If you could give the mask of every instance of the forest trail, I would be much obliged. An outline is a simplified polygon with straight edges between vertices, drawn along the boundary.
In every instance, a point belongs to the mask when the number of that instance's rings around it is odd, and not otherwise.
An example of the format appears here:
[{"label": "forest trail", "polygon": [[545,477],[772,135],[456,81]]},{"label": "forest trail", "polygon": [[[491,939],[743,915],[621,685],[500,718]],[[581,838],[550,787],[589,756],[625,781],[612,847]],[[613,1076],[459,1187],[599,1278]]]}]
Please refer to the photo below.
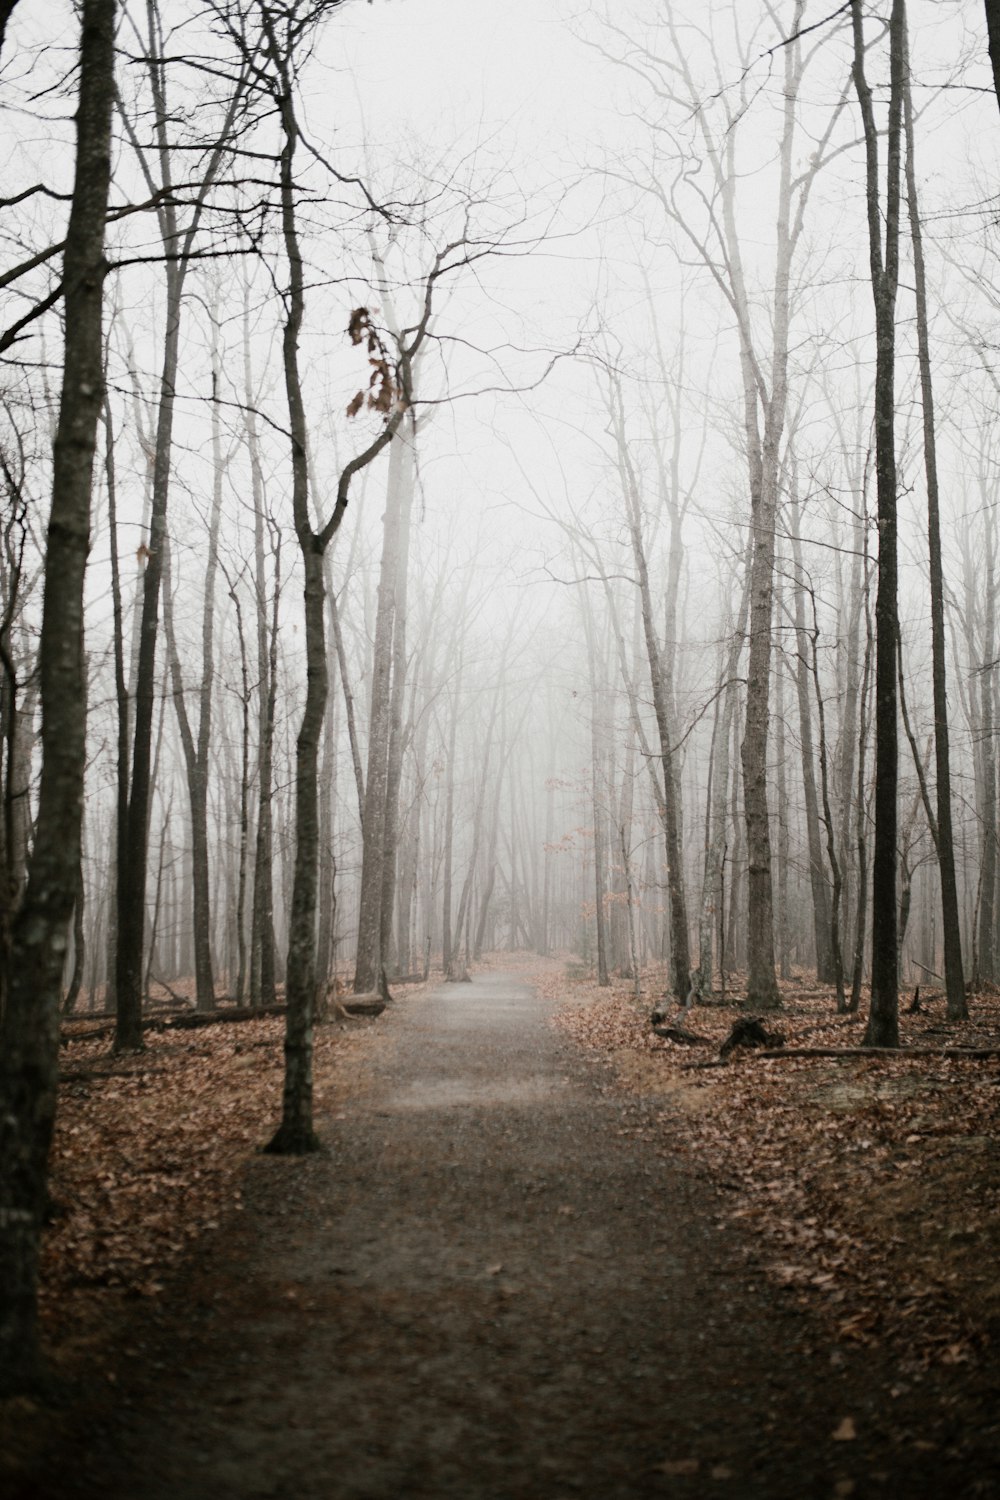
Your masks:
[{"label": "forest trail", "polygon": [[200,1250],[190,1274],[157,1314],[133,1330],[115,1388],[118,1409],[95,1414],[48,1481],[30,1494],[190,1500],[280,1497],[320,1500],[532,1500],[665,1496],[791,1497],[997,1494],[982,1467],[949,1459],[940,1433],[948,1402],[927,1386],[891,1396],[892,1368],[825,1345],[808,1318],[794,1313],[760,1275],[732,1230],[721,1228],[714,1190],[644,1138],[651,1105],[620,1092],[602,1062],[583,1054],[550,1024],[551,1005],[508,974],[493,973],[398,1003],[378,1022],[349,1096],[336,1116],[319,1122],[329,1154],[298,1162],[260,1157],[250,1169],[244,1212]]}]

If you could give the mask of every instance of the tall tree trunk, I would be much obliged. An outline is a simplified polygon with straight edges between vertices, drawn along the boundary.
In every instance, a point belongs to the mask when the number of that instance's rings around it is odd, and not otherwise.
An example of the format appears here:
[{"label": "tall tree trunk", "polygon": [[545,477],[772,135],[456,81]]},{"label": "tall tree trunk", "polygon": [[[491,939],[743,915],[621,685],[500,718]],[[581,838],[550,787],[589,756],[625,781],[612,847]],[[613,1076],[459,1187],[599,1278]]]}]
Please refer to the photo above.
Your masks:
[{"label": "tall tree trunk", "polygon": [[273,757],[276,696],[278,617],[281,589],[281,563],[280,540],[272,528],[273,578],[269,624],[267,566],[265,546],[265,493],[251,369],[248,291],[244,294],[243,339],[244,369],[244,415],[245,437],[250,461],[254,543],[254,583],[258,696],[257,719],[257,803],[250,950],[250,1001],[252,1006],[271,1006],[276,998],[273,868]]},{"label": "tall tree trunk", "polygon": [[[703,991],[711,994],[713,987],[712,928],[718,925],[721,868],[726,838],[727,807],[730,767],[729,744],[738,706],[738,686],[737,679],[740,657],[744,649],[749,607],[750,579],[750,555],[748,550],[744,568],[744,578],[739,605],[722,666],[718,700],[719,706],[718,722],[715,731],[715,751],[710,772],[712,783],[710,795],[711,813],[707,835],[702,891],[702,915],[700,927],[700,962]],[[722,964],[720,943],[720,969]]]},{"label": "tall tree trunk", "polygon": [[63,385],[53,453],[52,503],[47,535],[40,661],[42,720],[42,767],[37,820],[25,895],[12,932],[6,1004],[0,1023],[0,1389],[10,1392],[29,1386],[41,1373],[37,1321],[37,1272],[48,1159],[56,1111],[59,1001],[68,927],[77,893],[84,783],[86,682],[83,605],[84,579],[90,535],[91,491],[97,427],[104,395],[102,311],[105,224],[109,192],[116,0],[83,0],[75,179],[64,253],[65,352]]},{"label": "tall tree trunk", "polygon": [[606,866],[605,835],[607,817],[601,785],[603,764],[601,716],[603,711],[603,660],[601,664],[601,678],[598,677],[599,664],[595,625],[591,614],[589,596],[580,594],[580,603],[585,632],[590,688],[591,803],[593,827],[594,891],[598,985],[604,987],[610,984],[607,953]]},{"label": "tall tree trunk", "polygon": [[872,622],[868,599],[868,560],[865,555],[865,602],[866,638],[859,703],[858,726],[857,778],[855,798],[855,844],[857,852],[857,883],[851,992],[846,1008],[854,1015],[859,1011],[864,968],[868,884],[867,829],[869,814],[866,792],[866,759],[869,722],[869,699],[871,690],[874,647]]},{"label": "tall tree trunk", "polygon": [[[179,264],[167,262],[166,332],[161,373],[153,483],[153,499],[143,585],[128,812],[125,822],[125,865],[118,873],[118,946],[115,981],[117,1015],[115,1051],[142,1049],[143,960],[149,825],[152,790],[151,767],[159,604],[166,536],[166,517],[170,475],[175,386],[177,373],[183,276]],[[176,246],[172,239],[166,247],[171,254]]]},{"label": "tall tree trunk", "polygon": [[800,512],[793,478],[793,496],[790,509],[790,525],[795,573],[794,600],[794,621],[796,641],[795,674],[799,719],[802,771],[817,978],[822,985],[834,982],[834,960],[831,941],[830,895],[822,848],[813,738],[812,695],[810,691],[812,656],[809,634],[806,627],[804,595],[806,590],[800,534]]},{"label": "tall tree trunk", "polygon": [[615,435],[633,557],[636,569],[655,714],[660,744],[663,781],[663,809],[668,891],[672,986],[678,999],[686,1003],[690,990],[690,955],[678,800],[679,782],[675,769],[674,732],[663,673],[660,646],[657,638],[643,537],[639,490],[626,439],[620,392],[614,389],[612,395]]},{"label": "tall tree trunk", "polygon": [[238,962],[236,982],[233,991],[236,1004],[241,1007],[244,1003],[248,976],[246,919],[246,897],[248,865],[250,773],[250,690],[246,640],[241,602],[235,583],[229,590],[236,611],[237,629],[240,651],[241,685],[241,747],[239,809],[239,847],[235,919]]},{"label": "tall tree trunk", "polygon": [[[312,1052],[316,977],[316,927],[319,863],[318,756],[328,691],[325,631],[326,604],[324,554],[343,521],[353,477],[371,463],[392,441],[411,402],[410,372],[431,318],[433,286],[446,257],[440,254],[426,280],[423,316],[399,350],[396,384],[386,387],[392,408],[377,436],[341,470],[332,512],[318,531],[312,528],[309,495],[308,435],[297,347],[304,317],[304,269],[298,229],[294,158],[300,136],[295,104],[296,48],[304,45],[308,30],[339,2],[332,0],[303,14],[279,13],[263,5],[260,14],[270,75],[269,83],[283,132],[279,169],[282,234],[288,272],[282,347],[291,454],[293,520],[303,562],[306,663],[306,696],[295,753],[295,847],[286,974],[285,1074],[281,1123],[266,1149],[275,1154],[299,1154],[315,1150],[319,1144],[313,1128]],[[371,355],[377,339],[362,308],[353,315],[348,331],[355,346],[366,341]]]},{"label": "tall tree trunk", "polygon": [[[114,1046],[117,1051],[142,1048],[143,958],[149,827],[152,794],[151,759],[160,596],[167,531],[167,513],[172,463],[172,439],[184,285],[208,192],[217,177],[243,99],[247,76],[246,66],[236,80],[217,139],[209,147],[209,156],[186,229],[180,226],[172,180],[171,113],[166,91],[162,23],[157,0],[147,0],[148,50],[145,60],[153,103],[153,148],[144,147],[124,109],[120,110],[123,126],[136,152],[143,176],[150,190],[161,194],[157,208],[165,262],[165,326],[153,462],[152,499],[140,622],[130,785],[123,851],[125,862],[117,877],[118,948],[115,981],[117,1016]],[[151,162],[158,165],[158,182]]]},{"label": "tall tree trunk", "polygon": [[938,865],[940,874],[943,929],[945,984],[949,1020],[967,1019],[953,831],[944,616],[944,595],[935,419],[930,355],[925,266],[915,164],[915,141],[908,41],[904,34],[905,55],[903,101],[906,154],[905,176],[915,275],[918,359],[920,374],[928,513],[928,540],[934,718]]},{"label": "tall tree trunk", "polygon": [[995,705],[994,700],[994,666],[996,650],[995,567],[995,527],[991,517],[986,527],[985,550],[985,572],[982,662],[978,666],[980,725],[980,755],[982,795],[982,854],[980,880],[977,980],[993,981],[995,975],[994,944],[994,911],[997,857],[997,771],[994,738]]},{"label": "tall tree trunk", "polygon": [[399,553],[400,502],[403,458],[401,445],[394,445],[390,453],[374,641],[362,839],[363,846],[354,990],[357,994],[371,992],[380,986],[384,962],[380,944],[382,927],[381,916],[389,760],[394,624]]},{"label": "tall tree trunk", "polygon": [[[785,683],[786,670],[783,653],[778,653],[775,664],[776,777],[777,809],[777,849],[776,872],[777,908],[775,928],[779,980],[786,981],[790,978],[788,889],[789,845],[788,792],[786,762]],[[779,592],[776,602],[777,614],[781,617],[782,603]]]},{"label": "tall tree trunk", "polygon": [[208,824],[208,791],[214,670],[215,581],[219,563],[219,538],[221,519],[223,467],[219,426],[218,385],[220,374],[218,351],[213,349],[212,453],[213,457],[213,493],[209,519],[202,624],[201,657],[201,680],[198,692],[198,730],[191,728],[183,671],[175,632],[170,567],[169,540],[164,540],[164,621],[172,689],[187,778],[190,814],[192,861],[192,923],[197,1010],[208,1013],[216,1006],[211,947],[211,905]]},{"label": "tall tree trunk", "polygon": [[445,974],[449,973],[453,960],[452,915],[452,899],[454,847],[454,801],[456,758],[456,742],[464,658],[460,653],[457,671],[449,730],[446,770],[447,780],[444,831],[442,909],[442,963]]},{"label": "tall tree trunk", "polygon": [[828,860],[831,874],[831,885],[829,915],[829,944],[831,956],[832,982],[835,988],[838,1014],[846,1011],[843,956],[841,941],[841,916],[842,878],[840,860],[838,856],[830,792],[829,760],[827,741],[825,708],[820,679],[818,654],[819,624],[815,590],[809,589],[812,611],[812,626],[810,634],[810,666],[817,707],[818,747],[823,816]]},{"label": "tall tree trunk", "polygon": [[275,1154],[303,1154],[319,1149],[313,1126],[313,1017],[315,996],[316,920],[319,854],[318,788],[318,753],[328,690],[325,632],[325,598],[323,556],[310,522],[307,429],[298,358],[298,343],[304,315],[304,272],[297,225],[294,162],[298,133],[291,82],[291,57],[281,50],[270,20],[265,19],[271,58],[279,86],[276,98],[284,137],[279,166],[282,230],[289,275],[282,345],[284,379],[290,431],[293,519],[303,561],[306,664],[306,698],[296,743],[295,772],[295,855],[286,976],[285,1072],[281,1123],[265,1149]]},{"label": "tall tree trunk", "polygon": [[333,844],[335,819],[337,768],[336,744],[337,726],[334,695],[328,695],[324,726],[322,764],[320,779],[320,857],[319,914],[317,948],[317,1003],[323,1003],[332,968],[335,946],[336,910],[336,869]]},{"label": "tall tree trunk", "polygon": [[872,995],[865,1045],[898,1047],[898,960],[896,892],[898,751],[897,746],[897,549],[894,368],[895,364],[895,306],[898,275],[901,109],[905,0],[893,0],[889,30],[890,76],[884,254],[878,168],[878,135],[870,89],[865,75],[862,0],[852,0],[854,51],[853,74],[863,122],[866,151],[866,190],[870,259],[876,330],[875,424],[879,544],[876,604],[875,733],[875,827],[872,878]]},{"label": "tall tree trunk", "polygon": [[[785,43],[784,122],[780,148],[770,392],[765,396],[759,386],[748,346],[743,350],[743,361],[751,504],[750,633],[745,722],[741,753],[748,866],[748,965],[747,1004],[757,1009],[776,1009],[782,1004],[775,969],[770,824],[767,790],[767,758],[769,734],[775,540],[781,444],[786,420],[791,264],[798,228],[791,225],[791,184],[798,82],[801,74],[798,40],[790,39]],[[728,186],[724,197],[730,243],[737,243],[733,217],[733,185]],[[792,27],[793,39],[800,29],[803,4],[797,0]],[[763,431],[760,437],[755,406],[759,400],[763,407]],[[747,308],[739,267],[740,305]],[[750,334],[741,321],[741,341],[746,345]]]},{"label": "tall tree trunk", "polygon": [[389,732],[380,919],[381,988],[387,993],[385,974],[392,947],[398,860],[402,768],[408,733],[403,721],[408,668],[407,647],[407,626],[410,525],[414,483],[416,429],[411,415],[404,420],[401,438],[392,446],[399,449],[402,457],[400,484],[392,655],[392,683],[389,708]]}]

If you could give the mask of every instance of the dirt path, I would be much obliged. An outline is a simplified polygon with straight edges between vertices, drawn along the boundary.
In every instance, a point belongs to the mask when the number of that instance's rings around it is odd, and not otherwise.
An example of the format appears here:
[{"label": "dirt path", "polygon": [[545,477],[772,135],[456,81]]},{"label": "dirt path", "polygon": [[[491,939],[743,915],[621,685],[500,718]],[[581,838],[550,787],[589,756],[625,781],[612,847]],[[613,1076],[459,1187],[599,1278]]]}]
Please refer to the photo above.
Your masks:
[{"label": "dirt path", "polygon": [[[341,1114],[321,1124],[330,1155],[296,1163],[260,1158],[250,1171],[244,1214],[206,1245],[183,1288],[128,1339],[117,1376],[118,1410],[99,1402],[51,1475],[30,1494],[201,1500],[261,1496],[321,1500],[560,1500],[564,1497],[720,1496],[751,1497],[997,1495],[987,1433],[967,1447],[975,1409],[942,1381],[901,1389],[892,1371],[821,1344],[808,1318],[794,1315],[754,1270],[751,1252],[718,1226],[714,1193],[642,1139],[648,1105],[619,1093],[600,1063],[582,1055],[549,1024],[547,1005],[506,974],[399,1002],[378,1024],[367,1061]],[[948,1450],[960,1426],[963,1452]]]}]

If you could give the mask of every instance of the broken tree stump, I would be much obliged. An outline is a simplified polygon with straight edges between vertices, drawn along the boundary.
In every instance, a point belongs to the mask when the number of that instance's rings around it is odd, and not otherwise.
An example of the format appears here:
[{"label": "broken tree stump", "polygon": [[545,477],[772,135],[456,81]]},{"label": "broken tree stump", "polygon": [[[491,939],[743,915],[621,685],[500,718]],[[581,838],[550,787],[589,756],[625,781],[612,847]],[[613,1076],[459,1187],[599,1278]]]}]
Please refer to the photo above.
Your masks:
[{"label": "broken tree stump", "polygon": [[379,991],[372,992],[356,995],[340,1001],[340,1008],[349,1016],[374,1018],[382,1014],[386,1007],[386,1001]]},{"label": "broken tree stump", "polygon": [[785,1039],[782,1033],[771,1033],[766,1030],[761,1017],[740,1017],[734,1023],[729,1034],[720,1047],[719,1052],[720,1059],[727,1059],[736,1048],[778,1048],[784,1046]]}]

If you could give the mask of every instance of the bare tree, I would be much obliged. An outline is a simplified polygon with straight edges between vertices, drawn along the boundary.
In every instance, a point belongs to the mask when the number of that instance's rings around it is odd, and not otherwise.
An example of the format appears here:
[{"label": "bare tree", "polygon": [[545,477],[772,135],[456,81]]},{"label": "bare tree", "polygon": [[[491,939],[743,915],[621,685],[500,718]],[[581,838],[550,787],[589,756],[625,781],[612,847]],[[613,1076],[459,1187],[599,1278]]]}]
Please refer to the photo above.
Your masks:
[{"label": "bare tree", "polygon": [[163,253],[166,294],[165,328],[158,400],[152,482],[152,503],[142,595],[130,779],[127,797],[126,831],[120,845],[126,863],[117,874],[118,919],[115,988],[118,1017],[114,1044],[119,1051],[142,1047],[143,960],[149,825],[152,792],[151,762],[160,594],[167,534],[167,513],[172,464],[174,421],[184,289],[211,190],[218,178],[234,128],[245,101],[249,66],[246,60],[233,85],[216,138],[205,149],[205,166],[186,225],[181,225],[174,193],[174,120],[167,97],[163,29],[158,0],[147,0],[147,35],[142,41],[153,104],[154,149],[145,148],[126,109],[120,115],[157,211]]},{"label": "bare tree", "polygon": [[[657,51],[630,38],[614,20],[607,27],[622,49],[617,60],[649,84],[659,101],[678,108],[657,130],[666,132],[670,160],[690,163],[691,168],[662,172],[655,151],[647,175],[638,179],[631,167],[611,174],[641,188],[658,206],[688,251],[704,266],[732,312],[738,342],[749,487],[752,542],[746,716],[741,751],[748,865],[748,1002],[763,1010],[781,1005],[774,964],[773,904],[767,774],[777,494],[788,397],[793,265],[813,184],[824,163],[839,150],[832,137],[846,98],[846,91],[831,111],[804,170],[795,170],[798,97],[808,59],[802,45],[803,0],[793,0],[784,26],[770,4],[766,13],[778,32],[782,71],[773,277],[769,293],[765,335],[759,332],[737,220],[737,145],[741,122],[751,105],[754,45],[735,27],[744,72],[733,87],[715,57],[720,86],[709,94],[696,80],[681,27],[671,6],[663,14],[668,47]],[[713,110],[722,116],[713,129]]]},{"label": "bare tree", "polygon": [[663,649],[656,628],[643,532],[639,482],[627,440],[620,383],[613,379],[609,383],[609,410],[638,586],[662,765],[664,830],[669,903],[672,982],[675,995],[683,1004],[689,1002],[691,971],[679,804],[680,785],[675,763],[675,743],[677,738],[669,679],[664,672]]}]

